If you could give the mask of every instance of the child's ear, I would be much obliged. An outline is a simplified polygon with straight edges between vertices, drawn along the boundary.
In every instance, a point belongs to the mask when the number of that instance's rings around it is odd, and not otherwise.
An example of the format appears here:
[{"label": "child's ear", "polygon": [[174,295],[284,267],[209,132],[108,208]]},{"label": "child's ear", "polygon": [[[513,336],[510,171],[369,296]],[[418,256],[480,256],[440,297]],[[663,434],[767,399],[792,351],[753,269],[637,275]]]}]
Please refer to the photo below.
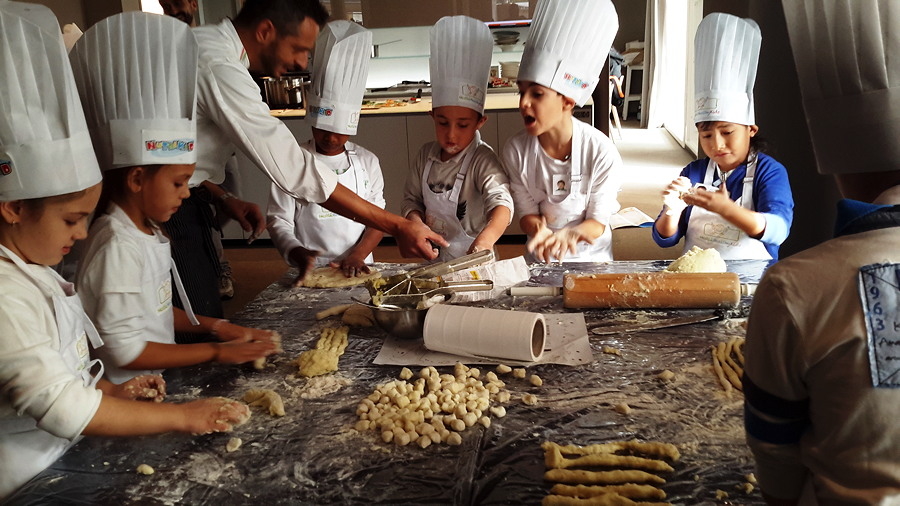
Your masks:
[{"label": "child's ear", "polygon": [[759,129],[758,125],[753,124],[755,125],[749,125],[749,135],[750,137],[754,137],[757,133]]},{"label": "child's ear", "polygon": [[483,125],[487,122],[488,118],[486,115],[482,114],[476,126],[476,130],[480,130]]},{"label": "child's ear", "polygon": [[576,104],[574,99],[571,98],[564,95],[561,95],[563,100],[563,110],[565,111],[569,111],[569,112],[573,110]]},{"label": "child's ear", "polygon": [[133,193],[136,193],[140,192],[146,180],[146,176],[147,172],[143,166],[136,166],[129,169],[126,178],[126,184],[129,191]]},{"label": "child's ear", "polygon": [[0,217],[2,217],[3,221],[9,224],[21,223],[23,220],[24,206],[21,200],[0,202]]}]

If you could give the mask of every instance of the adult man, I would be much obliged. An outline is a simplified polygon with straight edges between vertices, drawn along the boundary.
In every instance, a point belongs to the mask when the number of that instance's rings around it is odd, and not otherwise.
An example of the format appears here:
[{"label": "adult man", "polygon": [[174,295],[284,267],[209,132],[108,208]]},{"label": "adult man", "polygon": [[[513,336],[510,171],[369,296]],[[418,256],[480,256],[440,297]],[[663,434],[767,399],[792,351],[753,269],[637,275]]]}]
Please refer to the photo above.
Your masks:
[{"label": "adult man", "polygon": [[[407,220],[387,212],[364,200],[338,182],[334,172],[317,170],[312,153],[300,148],[294,137],[281,121],[272,117],[267,106],[261,101],[258,88],[248,72],[274,76],[306,67],[309,52],[329,14],[317,0],[247,0],[234,20],[225,19],[218,24],[196,28],[195,33],[200,45],[200,67],[198,75],[198,163],[192,184],[206,180],[217,183],[224,178],[224,161],[236,146],[285,193],[300,201],[318,203],[329,210],[392,235],[397,238],[403,256],[417,256],[431,259],[437,256],[432,244],[447,246],[446,241],[423,224]],[[266,224],[259,221],[257,230],[261,231]]]},{"label": "adult man", "polygon": [[159,3],[162,8],[165,15],[174,17],[184,22],[190,26],[195,26],[195,15],[198,10],[198,5],[197,0],[159,0]]},{"label": "adult man", "polygon": [[819,172],[833,174],[845,199],[839,203],[835,238],[783,260],[768,270],[754,296],[745,349],[745,422],[748,442],[755,456],[760,487],[769,504],[897,504],[900,499],[900,354],[900,286],[900,145],[896,142],[900,124],[900,46],[890,32],[899,23],[893,0],[784,0],[783,5],[807,120]]}]

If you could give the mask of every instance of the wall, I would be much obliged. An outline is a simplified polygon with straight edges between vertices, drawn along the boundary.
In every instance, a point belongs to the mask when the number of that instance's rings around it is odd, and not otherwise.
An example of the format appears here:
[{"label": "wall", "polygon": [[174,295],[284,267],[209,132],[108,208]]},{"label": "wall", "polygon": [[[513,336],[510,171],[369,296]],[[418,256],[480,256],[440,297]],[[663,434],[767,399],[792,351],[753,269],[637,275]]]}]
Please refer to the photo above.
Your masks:
[{"label": "wall", "polygon": [[42,4],[52,10],[60,22],[61,26],[70,23],[76,23],[82,30],[86,30],[86,25],[82,0],[24,0],[30,3]]},{"label": "wall", "polygon": [[637,0],[612,0],[618,15],[619,21],[619,29],[613,43],[613,47],[620,52],[624,52],[625,47],[625,43],[637,40],[641,41],[645,40],[646,2]]}]

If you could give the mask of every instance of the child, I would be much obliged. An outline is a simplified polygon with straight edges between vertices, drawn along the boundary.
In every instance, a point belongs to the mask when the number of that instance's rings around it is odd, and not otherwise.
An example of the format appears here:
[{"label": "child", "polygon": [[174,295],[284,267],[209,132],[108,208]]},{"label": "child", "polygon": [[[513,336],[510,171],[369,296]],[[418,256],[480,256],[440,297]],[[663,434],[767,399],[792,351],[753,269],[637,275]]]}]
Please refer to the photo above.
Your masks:
[{"label": "child", "polygon": [[463,16],[441,18],[430,31],[430,71],[433,93],[433,108],[430,114],[434,120],[437,141],[423,145],[407,179],[401,214],[412,220],[423,222],[449,242],[449,246],[440,249],[436,261],[445,261],[478,251],[491,249],[510,223],[513,206],[506,175],[499,159],[491,147],[481,141],[478,131],[488,119],[483,115],[486,88],[489,76],[493,41],[488,29],[482,22]]},{"label": "child", "polygon": [[503,148],[503,161],[509,173],[513,197],[520,216],[520,225],[528,237],[528,261],[582,261],[598,262],[612,260],[610,217],[620,209],[616,197],[620,187],[622,161],[614,145],[607,136],[572,116],[574,105],[584,106],[595,87],[618,26],[617,13],[609,0],[575,0],[567,2],[542,0],[536,9],[533,26],[522,57],[517,83],[520,94],[519,107],[526,129],[512,137]]},{"label": "child", "polygon": [[143,376],[117,386],[100,377],[103,367],[93,376],[87,341],[100,345],[97,333],[84,313],[73,289],[48,266],[58,263],[76,241],[86,236],[86,222],[100,195],[100,175],[89,138],[56,18],[44,6],[14,2],[0,2],[0,72],[15,79],[0,82],[0,96],[6,97],[0,116],[0,279],[0,485],[0,501],[55,461],[83,434],[113,436],[149,434],[174,431],[197,434],[227,430],[250,415],[245,405],[224,399],[205,399],[179,405],[138,402],[129,399],[163,400],[166,384],[159,376]]},{"label": "child", "polygon": [[[353,22],[335,21],[325,26],[316,43],[313,61],[312,80],[307,107],[313,138],[304,147],[314,154],[317,168],[334,171],[340,183],[366,200],[381,208],[385,206],[383,194],[384,182],[377,157],[370,151],[347,140],[356,133],[368,70],[372,34]],[[383,236],[382,232],[331,212],[315,203],[302,203],[287,195],[273,183],[269,198],[267,228],[277,249],[289,264],[300,269],[294,286],[299,286],[313,267],[327,265],[340,269],[348,277],[370,273],[367,263],[373,263],[372,252]]]},{"label": "child", "polygon": [[778,259],[779,246],[787,237],[793,217],[793,201],[786,170],[779,162],[761,152],[754,117],[752,89],[754,84],[761,37],[760,30],[754,22],[715,12],[703,19],[695,38],[696,65],[695,80],[698,107],[694,118],[699,132],[701,148],[709,157],[690,163],[663,192],[664,206],[653,227],[652,236],[661,247],[672,247],[685,237],[685,252],[694,246],[717,249],[723,259]]},{"label": "child", "polygon": [[[108,378],[116,384],[145,372],[206,362],[241,363],[261,358],[275,351],[270,332],[236,326],[224,320],[200,316],[195,322],[188,303],[185,311],[171,306],[172,279],[180,293],[184,291],[172,260],[169,242],[161,233],[158,224],[167,221],[188,195],[188,181],[194,169],[194,122],[197,46],[188,26],[172,18],[134,13],[109,17],[88,30],[72,51],[73,68],[104,177],[99,217],[95,218],[75,280],[88,314],[97,325],[105,344],[95,352],[106,363]],[[174,331],[211,334],[227,343],[175,344]],[[105,94],[107,87],[121,91],[116,94]]]}]

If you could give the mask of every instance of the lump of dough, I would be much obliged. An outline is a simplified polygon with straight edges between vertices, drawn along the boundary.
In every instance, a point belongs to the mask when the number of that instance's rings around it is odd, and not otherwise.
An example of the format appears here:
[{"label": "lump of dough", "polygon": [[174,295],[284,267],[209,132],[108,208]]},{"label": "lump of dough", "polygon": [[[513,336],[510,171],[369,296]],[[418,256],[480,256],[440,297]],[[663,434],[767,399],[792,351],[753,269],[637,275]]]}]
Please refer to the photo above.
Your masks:
[{"label": "lump of dough", "polygon": [[270,415],[277,416],[284,416],[285,412],[282,398],[278,393],[270,389],[252,389],[244,393],[243,400],[251,406],[259,406],[269,410]]},{"label": "lump of dough", "polygon": [[370,273],[366,275],[351,277],[346,277],[340,269],[337,269],[327,266],[315,269],[309,273],[303,281],[303,286],[315,288],[331,288],[353,286],[362,284],[369,280],[377,279],[381,277],[381,273],[370,266]]},{"label": "lump of dough", "polygon": [[232,437],[226,444],[226,451],[230,453],[235,451],[240,448],[242,444],[242,440],[236,437]]},{"label": "lump of dough", "polygon": [[375,324],[374,313],[370,308],[359,304],[355,304],[345,310],[342,316],[342,323],[349,326],[364,327],[371,327]]},{"label": "lump of dough", "polygon": [[136,472],[143,475],[151,475],[155,473],[155,470],[150,466],[146,464],[141,464],[136,467]]},{"label": "lump of dough", "polygon": [[713,248],[705,249],[694,246],[691,249],[675,260],[666,268],[666,271],[675,272],[702,272],[711,273],[726,272],[727,268],[725,262],[717,250]]}]

